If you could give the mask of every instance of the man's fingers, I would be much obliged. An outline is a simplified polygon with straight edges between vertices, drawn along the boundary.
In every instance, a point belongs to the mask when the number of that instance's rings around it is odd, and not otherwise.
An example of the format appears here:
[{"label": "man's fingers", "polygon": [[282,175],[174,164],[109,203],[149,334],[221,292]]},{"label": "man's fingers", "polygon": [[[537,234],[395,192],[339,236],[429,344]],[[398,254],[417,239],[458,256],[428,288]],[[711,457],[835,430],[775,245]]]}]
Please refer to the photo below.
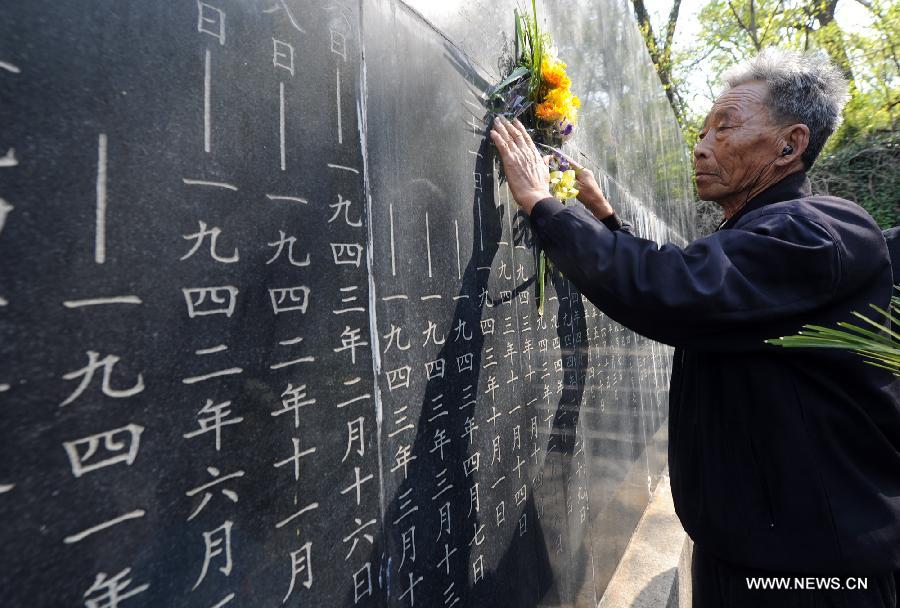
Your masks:
[{"label": "man's fingers", "polygon": [[523,140],[530,144],[532,143],[531,139],[524,126],[518,118],[515,118],[512,124],[515,129],[520,133],[523,138]]},{"label": "man's fingers", "polygon": [[527,151],[530,155],[540,157],[540,154],[537,150],[530,136],[524,126],[518,118],[515,118],[511,125],[516,143],[519,145],[523,152]]},{"label": "man's fingers", "polygon": [[495,129],[505,145],[510,155],[516,153],[520,148],[519,142],[515,138],[513,135],[514,128],[502,117],[498,117],[498,120],[495,120]]},{"label": "man's fingers", "polygon": [[508,127],[505,119],[501,116],[497,116],[493,122],[493,129],[495,129],[508,145],[512,141],[511,132],[510,134],[511,127]]},{"label": "man's fingers", "polygon": [[501,140],[505,148],[501,153],[501,157],[505,160],[511,161],[516,157],[520,164],[524,156],[523,152],[525,148],[521,141],[521,136],[514,126],[502,116],[498,116],[494,123],[494,129],[498,134],[495,140]]},{"label": "man's fingers", "polygon": [[509,147],[503,135],[495,126],[490,133],[491,137],[499,152],[502,160],[506,159],[510,153]]},{"label": "man's fingers", "polygon": [[507,121],[506,127],[509,134],[510,138],[515,144],[517,146],[521,147],[525,144],[525,140],[521,132],[516,128],[514,124]]},{"label": "man's fingers", "polygon": [[540,151],[535,144],[522,123],[516,117],[514,125],[517,130],[522,134],[522,141],[523,151],[527,151],[529,157],[533,157],[539,162],[543,161],[543,163],[549,166],[549,160],[550,156],[542,156]]},{"label": "man's fingers", "polygon": [[545,165],[549,166],[552,155],[546,155],[541,157]]},{"label": "man's fingers", "polygon": [[505,130],[507,143],[510,145],[511,149],[517,149],[522,152],[523,152],[527,149],[529,141],[526,133],[516,127],[515,122],[519,122],[516,118],[514,123],[500,115],[499,119]]}]

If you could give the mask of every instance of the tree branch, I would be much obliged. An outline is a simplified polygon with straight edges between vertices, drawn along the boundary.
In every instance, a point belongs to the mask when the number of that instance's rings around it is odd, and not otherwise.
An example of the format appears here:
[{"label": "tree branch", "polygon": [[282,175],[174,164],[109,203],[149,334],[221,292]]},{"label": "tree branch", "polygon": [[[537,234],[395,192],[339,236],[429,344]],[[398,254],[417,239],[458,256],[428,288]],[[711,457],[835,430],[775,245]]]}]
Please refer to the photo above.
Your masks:
[{"label": "tree branch", "polygon": [[672,8],[669,15],[665,40],[665,43],[663,51],[667,58],[667,59],[671,56],[671,52],[676,26],[680,8],[681,0],[674,0]]}]

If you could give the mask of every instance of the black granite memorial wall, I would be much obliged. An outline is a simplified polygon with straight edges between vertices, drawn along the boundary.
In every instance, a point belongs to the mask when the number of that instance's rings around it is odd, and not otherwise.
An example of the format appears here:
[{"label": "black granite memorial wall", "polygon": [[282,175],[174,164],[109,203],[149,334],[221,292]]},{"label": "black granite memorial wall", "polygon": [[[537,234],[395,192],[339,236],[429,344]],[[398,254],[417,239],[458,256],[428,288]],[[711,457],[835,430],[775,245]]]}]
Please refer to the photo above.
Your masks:
[{"label": "black granite memorial wall", "polygon": [[[665,463],[666,398],[671,349],[640,337],[605,317],[559,275],[552,280],[543,316],[535,310],[535,257],[528,225],[497,176],[482,93],[500,76],[500,58],[510,50],[515,2],[224,0],[148,2],[105,0],[66,3],[31,0],[0,6],[0,500],[0,603],[4,606],[175,607],[270,606],[596,606]],[[625,1],[539,2],[584,104],[573,152],[599,174],[614,206],[643,236],[682,245],[692,238],[689,175],[679,134]]]}]

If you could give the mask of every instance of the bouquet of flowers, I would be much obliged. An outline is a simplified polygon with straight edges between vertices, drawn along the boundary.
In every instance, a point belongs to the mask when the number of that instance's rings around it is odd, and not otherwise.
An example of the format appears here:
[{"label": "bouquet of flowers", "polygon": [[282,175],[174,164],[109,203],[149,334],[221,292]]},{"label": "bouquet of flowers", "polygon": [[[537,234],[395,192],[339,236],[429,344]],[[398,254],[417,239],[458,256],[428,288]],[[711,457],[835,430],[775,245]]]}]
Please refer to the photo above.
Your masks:
[{"label": "bouquet of flowers", "polygon": [[[576,169],[560,148],[572,135],[577,122],[580,99],[571,92],[571,81],[566,72],[567,65],[559,59],[549,34],[541,30],[537,19],[536,0],[532,0],[531,15],[515,12],[515,55],[508,63],[505,77],[490,91],[489,100],[492,112],[510,119],[518,118],[526,128],[535,143],[550,151],[550,194],[564,202],[579,195],[575,185]],[[542,250],[538,257],[537,288],[538,313],[543,314],[546,276],[551,270]]]}]

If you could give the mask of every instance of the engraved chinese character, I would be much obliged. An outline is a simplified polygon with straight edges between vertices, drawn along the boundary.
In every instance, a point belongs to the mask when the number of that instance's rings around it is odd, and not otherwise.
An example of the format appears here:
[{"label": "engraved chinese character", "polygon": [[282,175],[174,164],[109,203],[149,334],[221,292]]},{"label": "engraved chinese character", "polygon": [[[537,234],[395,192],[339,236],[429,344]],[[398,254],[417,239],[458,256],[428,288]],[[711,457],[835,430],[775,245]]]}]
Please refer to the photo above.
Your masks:
[{"label": "engraved chinese character", "polygon": [[362,538],[369,542],[370,546],[374,544],[374,538],[372,534],[364,532],[366,528],[376,525],[376,520],[372,519],[363,524],[360,518],[355,518],[354,520],[357,526],[355,530],[341,540],[346,544],[352,540],[352,544],[345,557],[345,562],[349,559],[360,540]]},{"label": "engraved chinese character", "polygon": [[104,394],[113,398],[126,398],[137,394],[145,390],[142,374],[138,374],[136,382],[130,389],[114,389],[111,385],[111,378],[114,366],[120,361],[120,357],[111,354],[101,359],[96,351],[87,351],[88,363],[85,367],[61,376],[66,380],[72,380],[81,376],[82,380],[73,393],[59,405],[64,406],[75,401],[86,390],[93,378],[96,371],[102,367],[103,373],[101,389]]},{"label": "engraved chinese character", "polygon": [[435,428],[434,443],[430,453],[439,452],[439,457],[443,462],[444,456],[443,447],[451,442],[446,435],[446,430],[442,428]]},{"label": "engraved chinese character", "polygon": [[341,495],[348,493],[352,490],[355,490],[356,502],[356,506],[360,505],[362,484],[374,478],[372,473],[364,477],[360,477],[360,467],[354,467],[355,481],[349,486],[340,491]]},{"label": "engraved chinese character", "polygon": [[281,395],[282,399],[282,408],[269,413],[273,418],[292,411],[294,415],[295,428],[299,428],[299,411],[302,407],[316,403],[316,399],[307,399],[307,386],[303,384],[296,387],[289,383]]},{"label": "engraved chinese character", "polygon": [[402,570],[408,556],[411,562],[415,562],[416,558],[415,535],[415,525],[411,526],[405,531],[401,533],[402,547],[402,553],[401,562],[397,570]]},{"label": "engraved chinese character", "polygon": [[355,451],[361,458],[365,455],[364,432],[364,417],[361,416],[356,419],[347,422],[348,432],[347,446],[341,462],[345,461],[353,448],[354,444],[356,445]]},{"label": "engraved chinese character", "polygon": [[239,290],[233,286],[221,286],[219,287],[185,288],[182,289],[188,309],[189,318],[215,314],[224,314],[230,318],[234,311]]},{"label": "engraved chinese character", "polygon": [[408,388],[410,384],[410,374],[411,370],[410,366],[406,365],[402,367],[394,370],[387,371],[387,375],[389,390],[392,391],[399,388],[406,387]]},{"label": "engraved chinese character", "polygon": [[470,476],[479,469],[480,461],[480,452],[476,452],[470,456],[463,461],[463,467],[466,478]]},{"label": "engraved chinese character", "polygon": [[457,356],[457,362],[458,372],[469,371],[473,369],[473,353],[465,353],[465,354]]},{"label": "engraved chinese character", "polygon": [[355,355],[356,349],[362,346],[367,346],[368,342],[363,341],[361,338],[361,329],[345,326],[345,328],[341,335],[341,346],[333,349],[334,352],[342,352],[346,350],[350,350],[351,359],[351,363],[355,364]]},{"label": "engraved chinese character", "polygon": [[145,591],[149,588],[149,584],[145,584],[126,590],[131,583],[130,574],[132,568],[126,568],[110,579],[107,574],[102,572],[98,574],[89,589],[83,595],[85,608],[119,608],[122,602]]},{"label": "engraved chinese character", "polygon": [[293,76],[294,74],[294,50],[291,44],[272,38],[273,42],[273,63],[274,67],[283,69],[287,71]]},{"label": "engraved chinese character", "polygon": [[307,311],[310,288],[305,286],[297,286],[293,287],[268,289],[274,314],[298,310],[304,313]]},{"label": "engraved chinese character", "polygon": [[226,401],[221,403],[215,404],[212,399],[207,399],[206,404],[199,410],[197,415],[199,428],[183,435],[186,439],[195,437],[210,432],[215,432],[215,447],[216,451],[220,451],[221,445],[221,430],[226,426],[237,424],[243,421],[243,417],[231,417],[231,410],[227,409],[231,405],[231,401]]},{"label": "engraved chinese character", "polygon": [[[86,473],[120,463],[130,466],[134,461],[139,450],[140,442],[140,436],[145,427],[134,424],[130,424],[125,426],[72,441],[64,442],[63,446],[68,456],[73,474],[77,479]],[[105,453],[107,457],[90,460]],[[102,445],[103,451],[99,451]]]},{"label": "engraved chinese character", "polygon": [[437,345],[443,345],[447,336],[437,337],[437,326],[434,322],[429,320],[427,328],[421,333],[425,336],[425,340],[422,346],[426,346],[430,341]]},{"label": "engraved chinese character", "polygon": [[210,255],[215,261],[228,264],[239,261],[239,250],[235,247],[231,256],[225,257],[218,254],[216,250],[216,245],[222,229],[215,227],[208,229],[206,223],[201,220],[199,223],[199,228],[198,232],[182,236],[183,240],[195,240],[194,244],[188,252],[180,258],[181,262],[193,256],[203,244],[207,236],[209,237],[209,245]]},{"label": "engraved chinese character", "polygon": [[343,198],[339,192],[338,197],[338,202],[329,205],[329,207],[335,209],[334,213],[328,221],[329,224],[336,220],[343,213],[344,223],[352,227],[358,227],[362,226],[361,218],[355,221],[351,221],[349,217],[349,209],[352,201]]},{"label": "engraved chinese character", "polygon": [[391,469],[391,473],[401,468],[403,469],[403,479],[407,479],[407,468],[410,462],[417,459],[419,456],[412,456],[411,449],[408,445],[402,445],[397,447],[397,453],[394,460],[394,465]]},{"label": "engraved chinese character", "polygon": [[231,531],[233,522],[226,520],[222,525],[215,529],[207,532],[203,532],[204,544],[205,548],[204,555],[204,560],[200,575],[191,590],[195,590],[204,579],[208,571],[210,565],[213,559],[219,556],[223,556],[224,564],[217,569],[226,576],[229,576],[233,568],[231,549]]},{"label": "engraved chinese character", "polygon": [[313,582],[313,576],[311,560],[312,541],[307,541],[301,548],[290,553],[291,563],[291,579],[288,591],[282,603],[285,603],[292,593],[298,576],[302,577],[301,584],[307,589],[311,589]]},{"label": "engraved chinese character", "polygon": [[304,260],[298,261],[294,259],[294,246],[297,240],[295,236],[286,236],[284,231],[279,230],[279,240],[267,243],[268,247],[276,247],[276,252],[266,263],[267,265],[272,263],[278,259],[282,254],[283,250],[287,245],[287,258],[289,263],[294,266],[303,267],[310,265],[310,257],[308,252]]},{"label": "engraved chinese character", "polygon": [[439,358],[439,359],[431,361],[425,363],[426,375],[428,380],[444,377],[445,367],[445,358]]},{"label": "engraved chinese character", "polygon": [[445,543],[444,545],[445,549],[445,555],[438,563],[439,568],[442,564],[443,565],[448,576],[450,573],[450,561],[449,563],[450,556],[459,551],[454,547],[451,551],[449,544]]},{"label": "engraved chinese character", "polygon": [[456,335],[453,342],[459,342],[460,339],[467,341],[471,340],[473,336],[471,330],[466,331],[467,322],[461,319],[459,319],[455,328]]},{"label": "engraved chinese character", "polygon": [[448,483],[446,475],[448,470],[445,468],[435,475],[437,491],[432,497],[432,500],[437,500],[440,496],[454,487],[453,484]]},{"label": "engraved chinese character", "polygon": [[408,350],[411,346],[407,338],[405,346],[401,344],[401,336],[402,328],[391,324],[391,327],[388,333],[382,336],[382,337],[388,341],[383,352],[387,353],[391,346],[396,343],[396,347],[400,350]]},{"label": "engraved chinese character", "polygon": [[409,576],[409,586],[404,592],[400,594],[400,600],[402,600],[408,595],[410,599],[410,606],[413,607],[414,605],[414,587],[418,584],[423,580],[422,575],[414,579],[414,575],[411,571],[408,576]]},{"label": "engraved chinese character", "polygon": [[[209,490],[231,479],[242,477],[245,471],[239,471],[223,476],[217,468],[213,467],[207,467],[207,471],[213,479],[213,480],[186,492],[186,496],[192,497],[203,491],[204,495],[200,503],[187,520],[190,521],[196,517],[205,507],[211,499],[213,495]],[[238,503],[238,494],[229,488],[222,488],[221,493],[233,503]]]},{"label": "engraved chinese character", "polygon": [[353,574],[354,592],[354,604],[358,604],[359,600],[366,596],[371,596],[372,592],[371,563],[367,562],[362,568]]},{"label": "engraved chinese character", "polygon": [[218,40],[221,46],[225,44],[225,13],[221,10],[206,3],[198,0],[198,14],[197,31],[203,33],[210,35]]},{"label": "engraved chinese character", "polygon": [[292,438],[293,451],[292,455],[280,461],[275,462],[273,466],[279,468],[288,464],[293,464],[293,468],[295,481],[299,480],[299,473],[300,459],[308,455],[316,452],[316,448],[314,447],[301,451],[299,447],[300,438]]},{"label": "engraved chinese character", "polygon": [[337,265],[349,265],[360,266],[363,247],[357,243],[330,243],[332,251],[334,263]]}]

